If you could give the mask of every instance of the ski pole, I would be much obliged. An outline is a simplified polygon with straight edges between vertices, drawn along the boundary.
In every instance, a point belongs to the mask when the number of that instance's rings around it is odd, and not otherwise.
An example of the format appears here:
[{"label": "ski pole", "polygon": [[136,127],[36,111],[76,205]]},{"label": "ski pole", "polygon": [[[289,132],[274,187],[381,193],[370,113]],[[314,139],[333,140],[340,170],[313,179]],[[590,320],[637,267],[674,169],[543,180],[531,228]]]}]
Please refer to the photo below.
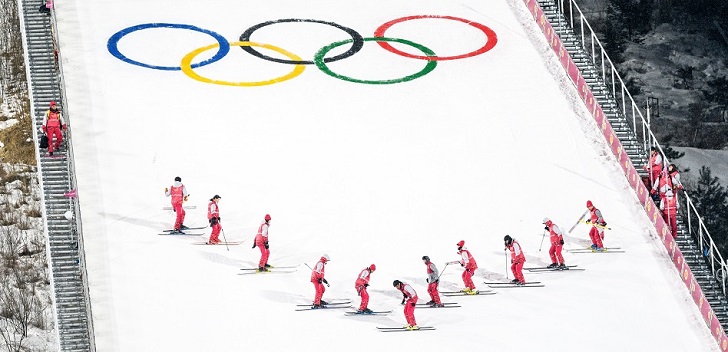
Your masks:
[{"label": "ski pole", "polygon": [[589,211],[588,208],[577,221],[569,230],[568,233],[571,233],[575,228],[581,221],[586,215]]},{"label": "ski pole", "polygon": [[227,251],[229,251],[229,246],[227,242],[224,230],[221,225],[221,227],[220,228],[223,236],[223,240],[224,239]]},{"label": "ski pole", "polygon": [[442,275],[449,265],[450,263],[448,262],[440,273],[437,278],[438,283],[439,281],[439,280]]},{"label": "ski pole", "polygon": [[506,268],[506,275],[507,279],[509,279],[508,268],[508,259],[507,252],[506,250],[508,249],[504,249],[505,260]]},{"label": "ski pole", "polygon": [[541,252],[544,239],[545,239],[545,231],[547,230],[544,230],[544,232],[542,236],[542,240],[539,248],[539,252]]}]

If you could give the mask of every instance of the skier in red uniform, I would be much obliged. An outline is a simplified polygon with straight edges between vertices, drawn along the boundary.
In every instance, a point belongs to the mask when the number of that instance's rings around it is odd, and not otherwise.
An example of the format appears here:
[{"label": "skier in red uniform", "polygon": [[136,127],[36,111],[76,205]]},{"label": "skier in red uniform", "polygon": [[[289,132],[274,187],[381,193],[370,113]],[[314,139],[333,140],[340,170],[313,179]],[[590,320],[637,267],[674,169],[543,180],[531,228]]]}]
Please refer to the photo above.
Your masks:
[{"label": "skier in red uniform", "polygon": [[593,250],[600,251],[604,250],[603,242],[604,236],[604,228],[607,224],[602,215],[600,210],[594,207],[592,202],[589,199],[586,204],[587,207],[590,212],[590,218],[585,222],[593,226],[590,230],[589,235],[593,243],[590,247]]},{"label": "skier in red uniform", "polygon": [[210,203],[208,205],[208,212],[207,216],[212,230],[211,234],[209,238],[208,244],[214,245],[220,243],[220,240],[218,239],[220,231],[221,231],[220,218],[218,203],[221,198],[219,195],[215,195],[214,197],[210,199]]},{"label": "skier in red uniform", "polygon": [[526,283],[523,274],[522,269],[525,263],[526,259],[524,254],[522,251],[519,243],[509,235],[504,236],[505,247],[510,250],[511,254],[511,269],[515,278],[511,282],[517,285],[523,285]]},{"label": "skier in red uniform", "polygon": [[664,220],[670,227],[673,238],[677,238],[677,223],[676,218],[679,205],[677,200],[677,196],[673,194],[672,190],[668,190],[665,195],[665,197],[661,199],[660,208]]},{"label": "skier in red uniform", "polygon": [[261,253],[261,257],[259,261],[258,270],[260,272],[267,271],[270,266],[267,262],[270,254],[268,238],[268,229],[270,225],[271,217],[269,214],[266,214],[263,221],[259,227],[257,234],[255,238],[254,243],[252,248],[258,247]]},{"label": "skier in red uniform", "polygon": [[416,291],[408,284],[400,281],[401,280],[394,280],[393,285],[396,288],[401,291],[403,295],[402,304],[405,305],[404,310],[404,314],[408,324],[404,327],[408,330],[418,330],[419,328],[417,325],[414,314],[414,310],[418,299]]},{"label": "skier in red uniform", "polygon": [[373,313],[368,307],[369,296],[367,291],[367,287],[369,286],[370,275],[376,270],[375,264],[372,264],[368,267],[363,269],[360,273],[355,283],[355,288],[361,298],[361,302],[357,314],[371,314]]},{"label": "skier in red uniform", "polygon": [[471,254],[468,250],[464,248],[464,240],[462,240],[457,243],[458,249],[458,253],[461,257],[461,261],[452,261],[447,264],[460,264],[465,270],[463,271],[462,278],[466,287],[461,291],[470,294],[477,294],[475,285],[472,280],[472,276],[474,275],[475,271],[478,267],[476,262]]},{"label": "skier in red uniform", "polygon": [[173,228],[174,230],[169,234],[177,234],[184,233],[181,231],[188,228],[183,224],[186,214],[183,208],[183,202],[188,200],[188,193],[185,186],[181,182],[181,177],[175,177],[173,185],[168,188],[165,188],[165,196],[170,197],[171,195],[171,203],[173,211],[176,213],[176,220]]},{"label": "skier in red uniform", "polygon": [[[64,121],[60,110],[59,110],[55,101],[50,101],[50,109],[45,112],[45,120],[41,128],[48,138],[48,153],[52,156],[54,152],[54,148],[58,149],[63,139],[61,129],[66,131],[67,127]],[[56,140],[55,145],[53,140],[54,136]]]},{"label": "skier in red uniform", "polygon": [[329,285],[325,277],[325,266],[330,259],[328,255],[324,254],[316,264],[312,270],[311,281],[315,288],[315,296],[312,309],[316,309],[321,308],[327,304],[327,302],[323,301],[322,297],[325,291],[324,284]]},{"label": "skier in red uniform", "polygon": [[444,306],[441,302],[438,289],[439,281],[439,272],[435,264],[431,262],[429,256],[423,256],[422,259],[427,267],[427,271],[428,277],[426,280],[428,284],[428,288],[427,291],[431,298],[427,305],[438,307],[442,307]]},{"label": "skier in red uniform", "polygon": [[550,268],[558,268],[564,270],[569,268],[565,264],[562,254],[562,248],[564,243],[562,230],[548,218],[544,218],[542,223],[546,225],[545,230],[549,231],[550,237],[551,246],[549,250],[549,253],[552,263],[546,267]]}]

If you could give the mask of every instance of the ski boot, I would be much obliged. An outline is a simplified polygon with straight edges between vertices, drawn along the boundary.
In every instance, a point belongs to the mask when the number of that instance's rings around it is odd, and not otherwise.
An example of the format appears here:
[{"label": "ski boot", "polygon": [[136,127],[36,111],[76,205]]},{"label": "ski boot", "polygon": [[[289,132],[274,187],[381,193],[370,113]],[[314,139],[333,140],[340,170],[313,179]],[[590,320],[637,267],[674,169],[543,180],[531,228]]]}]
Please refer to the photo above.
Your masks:
[{"label": "ski boot", "polygon": [[560,265],[556,263],[553,263],[545,267],[550,269],[555,268],[556,268]]},{"label": "ski boot", "polygon": [[569,270],[569,269],[566,265],[562,263],[558,268],[560,270]]}]

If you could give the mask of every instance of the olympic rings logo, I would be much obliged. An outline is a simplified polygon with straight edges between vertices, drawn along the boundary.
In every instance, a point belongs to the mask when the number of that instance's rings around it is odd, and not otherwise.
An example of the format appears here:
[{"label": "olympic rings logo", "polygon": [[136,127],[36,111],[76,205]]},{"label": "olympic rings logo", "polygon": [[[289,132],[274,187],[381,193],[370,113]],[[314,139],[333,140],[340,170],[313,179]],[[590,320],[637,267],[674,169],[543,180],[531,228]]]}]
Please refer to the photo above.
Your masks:
[{"label": "olympic rings logo", "polygon": [[[168,23],[149,23],[127,27],[111,36],[107,44],[108,51],[116,58],[130,64],[151,69],[169,71],[181,71],[190,78],[201,82],[220,85],[249,87],[269,85],[286,81],[301,75],[307,65],[314,65],[322,72],[332,77],[350,82],[366,84],[390,84],[406,82],[419,78],[433,71],[439,62],[467,58],[482,54],[492,49],[497,43],[497,35],[493,30],[482,24],[458,17],[430,15],[419,15],[398,18],[383,24],[376,29],[373,37],[364,37],[356,31],[333,22],[310,19],[282,19],[260,23],[245,30],[237,41],[230,42],[218,33],[192,25]],[[215,39],[216,43],[195,49],[184,56],[179,66],[157,66],[134,60],[121,53],[118,47],[119,41],[129,33],[152,28],[162,28],[183,29],[206,34]],[[407,21],[426,18],[443,19],[465,23],[483,32],[487,38],[485,44],[477,50],[455,56],[437,56],[434,51],[423,45],[406,39],[386,37],[385,32],[394,25]],[[350,38],[327,45],[317,51],[312,60],[305,60],[297,55],[275,45],[250,41],[254,31],[267,26],[288,22],[300,23],[304,22],[328,25],[345,32]],[[353,56],[363,48],[365,42],[375,42],[382,48],[392,53],[408,58],[426,61],[424,68],[417,72],[403,77],[383,80],[370,80],[354,78],[333,72],[326,64]],[[246,52],[261,59],[282,64],[293,65],[293,69],[285,75],[262,81],[244,82],[235,82],[219,80],[201,76],[193,69],[214,63],[222,59],[229,53],[231,46],[237,46]],[[415,55],[394,48],[390,43],[399,43],[416,49],[424,55]],[[202,53],[214,49],[218,51],[208,60],[193,63],[194,59]],[[336,48],[345,45],[351,45],[347,51],[335,56],[327,57],[327,54]],[[280,59],[263,54],[255,48],[266,49],[280,54],[288,59]]]}]

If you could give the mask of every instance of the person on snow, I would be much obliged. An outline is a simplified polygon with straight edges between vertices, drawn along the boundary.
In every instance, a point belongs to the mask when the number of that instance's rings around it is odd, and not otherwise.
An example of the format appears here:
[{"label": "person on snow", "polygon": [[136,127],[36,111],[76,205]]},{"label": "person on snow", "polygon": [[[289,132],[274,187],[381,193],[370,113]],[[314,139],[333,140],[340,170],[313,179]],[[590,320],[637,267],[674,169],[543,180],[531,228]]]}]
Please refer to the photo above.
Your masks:
[{"label": "person on snow", "polygon": [[373,313],[368,307],[369,296],[367,291],[367,287],[369,286],[370,275],[376,270],[375,264],[372,264],[368,267],[363,269],[360,273],[355,283],[355,288],[358,294],[361,298],[360,306],[356,313],[359,314],[371,314]]},{"label": "person on snow", "polygon": [[[58,149],[63,140],[63,136],[61,130],[67,130],[67,127],[64,121],[60,110],[59,110],[55,101],[51,101],[49,110],[46,111],[45,116],[45,120],[41,127],[42,130],[46,135],[48,139],[48,153],[52,156],[54,152],[54,148]],[[54,144],[53,138],[57,139]]]},{"label": "person on snow", "polygon": [[253,244],[253,249],[257,246],[260,250],[261,256],[258,267],[258,271],[261,272],[267,271],[270,266],[267,262],[270,254],[268,238],[268,229],[270,225],[271,217],[269,214],[266,214],[263,221],[259,227],[258,231]]},{"label": "person on snow", "polygon": [[423,256],[422,259],[427,267],[427,272],[428,276],[426,280],[428,287],[427,291],[431,298],[431,300],[426,304],[435,307],[442,307],[444,306],[441,302],[438,289],[439,281],[439,272],[435,264],[431,262],[429,256]]},{"label": "person on snow", "polygon": [[402,292],[403,296],[402,303],[405,307],[404,308],[404,315],[408,324],[404,327],[408,330],[418,330],[419,328],[417,325],[415,317],[414,312],[418,299],[416,291],[408,284],[400,281],[401,280],[393,280],[393,286]]},{"label": "person on snow", "polygon": [[183,224],[186,214],[183,208],[183,202],[187,201],[189,195],[185,186],[181,183],[181,179],[179,176],[174,178],[174,184],[168,188],[165,188],[165,197],[171,197],[171,203],[173,211],[176,213],[176,218],[173,230],[170,234],[181,234],[183,230],[189,228]]},{"label": "person on snow", "polygon": [[509,235],[506,235],[504,238],[505,248],[511,251],[511,268],[514,278],[511,282],[517,285],[523,285],[526,283],[523,274],[522,270],[526,260],[524,253],[523,253],[519,243]]},{"label": "person on snow", "polygon": [[220,243],[219,234],[222,228],[220,222],[221,219],[220,216],[218,204],[221,198],[219,195],[215,195],[214,197],[210,199],[210,203],[208,205],[208,212],[207,217],[209,222],[212,229],[211,234],[209,238],[208,244],[213,245]]},{"label": "person on snow", "polygon": [[660,205],[660,209],[664,220],[670,227],[673,238],[677,238],[677,223],[676,219],[679,206],[679,204],[677,200],[677,196],[674,195],[672,190],[668,190],[665,195],[665,197],[661,199]]},{"label": "person on snow", "polygon": [[328,255],[325,253],[315,265],[312,271],[311,280],[315,288],[315,296],[312,309],[316,309],[321,308],[329,303],[322,300],[322,297],[325,291],[324,284],[329,285],[325,277],[325,266],[330,259]]},{"label": "person on snow", "polygon": [[447,264],[459,264],[465,269],[463,272],[462,277],[465,287],[462,291],[468,294],[477,294],[475,285],[472,280],[472,276],[474,275],[475,271],[478,267],[476,262],[471,254],[468,250],[464,248],[465,241],[463,239],[457,243],[458,249],[458,253],[461,257],[461,261],[452,261]]},{"label": "person on snow", "polygon": [[543,219],[543,224],[546,225],[544,230],[549,231],[550,237],[551,246],[549,250],[549,253],[552,264],[548,265],[547,268],[556,268],[564,270],[569,269],[565,264],[562,254],[562,248],[564,243],[562,230],[547,217]]},{"label": "person on snow", "polygon": [[586,204],[587,207],[590,212],[590,217],[585,223],[592,225],[589,234],[593,244],[589,247],[593,250],[598,251],[603,251],[604,249],[603,243],[604,235],[604,229],[607,224],[602,215],[601,211],[594,207],[593,203],[589,199]]},{"label": "person on snow", "polygon": [[653,185],[655,181],[659,176],[663,168],[663,159],[661,155],[656,147],[651,147],[651,153],[649,159],[648,164],[643,167],[644,170],[648,171],[650,177],[650,181]]}]

